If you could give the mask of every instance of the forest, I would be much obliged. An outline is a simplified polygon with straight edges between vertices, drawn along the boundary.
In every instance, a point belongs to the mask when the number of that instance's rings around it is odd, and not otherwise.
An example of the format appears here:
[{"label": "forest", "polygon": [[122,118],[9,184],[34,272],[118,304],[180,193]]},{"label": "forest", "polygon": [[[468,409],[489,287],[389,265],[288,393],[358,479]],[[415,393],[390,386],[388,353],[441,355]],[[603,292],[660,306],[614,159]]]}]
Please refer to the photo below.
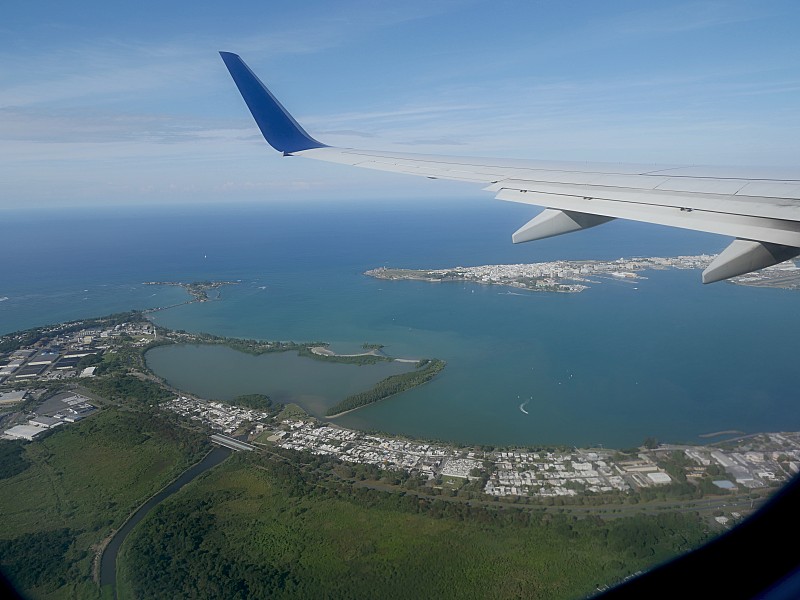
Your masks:
[{"label": "forest", "polygon": [[328,475],[329,460],[305,455],[295,462],[251,455],[235,455],[186,490],[170,498],[143,521],[124,546],[118,591],[121,598],[191,597],[195,598],[318,597],[578,598],[590,593],[600,585],[614,583],[632,573],[665,560],[703,542],[709,535],[703,521],[695,514],[666,513],[656,516],[641,515],[609,520],[507,506],[485,505],[381,491]]},{"label": "forest", "polygon": [[210,449],[205,435],[182,427],[168,414],[105,407],[89,418],[57,429],[44,438],[30,443],[0,441],[0,466],[2,473],[0,500],[0,513],[6,517],[0,530],[0,570],[30,598],[97,598],[100,590],[91,578],[94,549],[146,499],[205,454]]},{"label": "forest", "polygon": [[330,417],[376,402],[428,382],[440,372],[446,365],[444,361],[437,359],[423,359],[417,363],[415,370],[405,373],[390,376],[380,381],[369,390],[349,396],[329,409],[325,415]]}]

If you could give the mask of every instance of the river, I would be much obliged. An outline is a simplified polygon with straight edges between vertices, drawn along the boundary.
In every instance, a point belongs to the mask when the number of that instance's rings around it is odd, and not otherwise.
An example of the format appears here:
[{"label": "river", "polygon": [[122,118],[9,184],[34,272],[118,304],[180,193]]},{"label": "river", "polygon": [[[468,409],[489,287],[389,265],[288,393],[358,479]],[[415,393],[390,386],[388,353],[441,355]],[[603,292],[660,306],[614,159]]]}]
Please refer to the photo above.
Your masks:
[{"label": "river", "polygon": [[100,587],[109,585],[114,588],[114,598],[116,598],[116,562],[119,551],[126,537],[141,520],[155,507],[168,497],[201,474],[219,464],[229,456],[232,451],[226,448],[216,447],[199,462],[186,469],[181,475],[142,505],[123,525],[115,534],[104,550],[101,560],[100,573]]}]

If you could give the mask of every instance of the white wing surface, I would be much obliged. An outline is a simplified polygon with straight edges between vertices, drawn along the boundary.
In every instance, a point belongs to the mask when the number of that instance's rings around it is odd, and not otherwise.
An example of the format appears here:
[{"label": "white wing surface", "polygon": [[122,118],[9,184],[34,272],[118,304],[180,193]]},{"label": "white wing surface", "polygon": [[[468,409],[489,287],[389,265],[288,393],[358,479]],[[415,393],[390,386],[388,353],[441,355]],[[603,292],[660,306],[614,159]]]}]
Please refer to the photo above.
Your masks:
[{"label": "white wing surface", "polygon": [[615,218],[628,219],[720,234],[736,238],[703,273],[703,283],[710,283],[769,266],[800,255],[800,169],[796,172],[677,166],[648,166],[531,161],[489,158],[470,158],[385,152],[329,147],[312,138],[291,116],[237,55],[220,53],[265,138],[273,147],[285,154],[359,167],[431,178],[464,181],[480,184],[499,199],[545,207],[543,211],[513,234],[512,241],[517,243],[541,239],[599,225]]}]

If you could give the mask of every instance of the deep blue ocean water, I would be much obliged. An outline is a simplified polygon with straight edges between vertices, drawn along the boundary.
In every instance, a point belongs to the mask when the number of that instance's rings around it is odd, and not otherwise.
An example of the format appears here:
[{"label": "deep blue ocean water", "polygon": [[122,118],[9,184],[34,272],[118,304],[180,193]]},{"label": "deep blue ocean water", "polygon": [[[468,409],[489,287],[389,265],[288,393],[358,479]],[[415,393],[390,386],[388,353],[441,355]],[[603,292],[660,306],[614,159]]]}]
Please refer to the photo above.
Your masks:
[{"label": "deep blue ocean water", "polygon": [[478,443],[631,446],[652,435],[663,441],[700,442],[698,435],[728,429],[750,432],[800,429],[800,405],[797,401],[794,346],[800,330],[795,314],[799,292],[741,287],[723,283],[703,287],[697,271],[650,272],[645,282],[606,282],[580,294],[510,293],[504,288],[453,283],[389,282],[365,277],[362,271],[382,265],[415,268],[570,259],[593,259],[719,252],[727,243],[722,237],[618,221],[585,232],[517,246],[510,244],[510,234],[534,215],[530,207],[488,200],[422,202],[324,203],[0,212],[0,245],[4,258],[0,274],[0,332],[129,309],[168,305],[187,298],[180,288],[143,286],[148,280],[242,280],[239,285],[223,288],[220,301],[186,306],[157,313],[156,320],[167,327],[249,338],[331,341],[337,349],[350,350],[364,342],[384,343],[391,355],[409,357],[437,356],[448,361],[446,372],[428,385],[342,417],[342,425]]}]

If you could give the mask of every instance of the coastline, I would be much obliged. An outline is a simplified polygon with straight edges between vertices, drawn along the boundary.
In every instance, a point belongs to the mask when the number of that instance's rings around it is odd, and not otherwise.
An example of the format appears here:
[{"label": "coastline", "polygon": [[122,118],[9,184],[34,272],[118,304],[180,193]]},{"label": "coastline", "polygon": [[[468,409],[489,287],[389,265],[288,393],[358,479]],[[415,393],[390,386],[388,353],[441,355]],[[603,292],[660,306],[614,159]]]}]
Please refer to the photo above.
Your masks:
[{"label": "coastline", "polygon": [[[315,355],[327,357],[350,358],[369,356],[376,356],[388,358],[378,349],[372,349],[361,353],[345,354],[337,353],[324,346],[312,346],[308,349]],[[390,359],[391,360],[399,360],[397,359]]]},{"label": "coastline", "polygon": [[723,431],[711,432],[712,433],[699,434],[698,437],[704,439],[730,435],[740,436],[747,434],[743,431],[739,430],[721,430]]},{"label": "coastline", "polygon": [[[442,269],[413,269],[380,267],[368,270],[363,275],[386,280],[410,280],[434,283],[454,281],[490,285],[506,286],[536,292],[578,293],[590,288],[588,284],[600,284],[595,278],[600,277],[615,281],[633,283],[647,278],[638,274],[643,271],[674,269],[705,269],[716,256],[703,254],[694,256],[621,258],[613,261],[591,260],[564,260],[548,262],[517,264],[493,264],[468,267],[459,266]],[[745,275],[731,278],[730,283],[737,285],[786,289],[800,289],[800,268],[792,260]]]},{"label": "coastline", "polygon": [[[644,434],[652,434],[663,440],[675,441],[698,440],[697,435],[715,431],[715,420],[711,418],[706,419],[697,427],[682,427],[680,431],[662,431],[654,429],[642,429],[638,423],[630,430],[635,432],[644,431],[641,435],[629,435],[627,439],[619,440],[625,433],[621,427],[615,429],[617,422],[612,420],[609,428],[610,434],[605,434],[605,423],[598,420],[596,429],[599,433],[584,434],[581,430],[574,436],[576,440],[560,435],[561,428],[548,429],[541,424],[546,421],[539,417],[521,417],[517,405],[512,408],[516,417],[509,415],[505,405],[506,397],[509,403],[520,391],[527,393],[524,380],[519,384],[522,389],[511,389],[509,393],[497,398],[499,410],[494,411],[483,421],[475,417],[474,411],[464,411],[463,416],[459,411],[460,396],[455,394],[463,393],[464,402],[468,407],[481,406],[482,399],[473,399],[478,395],[472,390],[478,390],[487,398],[489,397],[479,381],[470,373],[464,374],[462,368],[466,352],[451,353],[451,348],[447,347],[448,357],[453,356],[451,363],[453,368],[449,370],[447,380],[437,384],[436,389],[441,391],[435,394],[426,390],[412,396],[409,403],[393,401],[377,410],[364,411],[364,415],[342,416],[336,420],[359,428],[398,432],[406,434],[457,440],[464,443],[505,444],[524,444],[528,440],[543,440],[549,443],[560,443],[563,439],[578,445],[586,442],[595,443],[599,441],[608,446],[627,447],[641,441]],[[232,312],[224,306],[234,299],[233,295],[224,293],[222,298],[225,302],[204,307],[200,310],[186,310],[192,316],[191,320],[177,319],[166,315],[180,315],[184,312],[181,308],[171,313],[164,313],[164,317],[157,313],[152,316],[151,322],[161,323],[176,330],[184,328],[190,331],[208,330],[203,320],[194,325],[195,316],[207,313]],[[535,392],[539,391],[544,392],[542,398],[552,396],[553,390],[563,394],[566,400],[568,394],[574,394],[574,387],[564,386],[550,389],[546,388],[553,374],[537,371],[539,376],[530,389]],[[476,289],[476,301],[467,308],[475,310],[489,304],[501,311],[505,308],[506,297],[498,294],[482,292]],[[402,347],[406,355],[414,356],[414,346],[407,343],[409,341],[398,336],[407,336],[406,331],[412,330],[403,328],[403,330],[390,330],[390,337],[385,338],[386,343]],[[582,306],[596,301],[589,297],[573,298],[551,295],[552,300],[547,300],[548,306],[558,307],[563,301],[570,305],[577,302]],[[412,299],[417,298],[424,299],[428,290],[421,284],[411,286],[398,286],[396,296],[406,301],[408,296],[400,287],[411,287],[414,295]],[[445,411],[435,413],[421,402],[422,398],[434,400],[449,405],[447,413],[455,416],[451,418],[444,415]],[[438,295],[445,287],[446,298],[452,300],[454,295],[463,295],[463,287],[469,293],[468,286],[442,286],[431,292]],[[345,339],[347,344],[340,347],[343,353],[360,352],[357,343],[343,336],[333,334],[333,339]],[[245,344],[237,338],[231,347],[248,352],[259,353],[267,346],[260,344],[258,348],[244,348]],[[383,289],[387,299],[389,294],[395,295],[395,288],[378,281],[368,285],[373,289]],[[626,284],[620,284],[618,292],[609,286],[607,293],[619,296],[629,293],[630,287]],[[572,411],[584,398],[577,396],[577,401],[563,402],[565,412]],[[497,362],[493,352],[480,367],[495,368]],[[469,386],[463,388],[463,392],[454,392],[456,382],[460,386],[462,381],[467,381]],[[758,430],[773,430],[775,423],[759,424]],[[169,291],[171,298],[183,296],[182,292],[176,289]],[[306,327],[301,329],[307,334],[307,340],[316,328]],[[362,332],[357,335],[362,340],[370,340],[370,333]],[[311,409],[321,416],[325,409],[309,405]],[[671,276],[684,278],[691,273],[674,272]],[[723,287],[713,288],[727,295],[732,294]],[[239,327],[235,334],[247,333],[247,327]],[[512,355],[508,360],[516,366],[518,360]],[[542,339],[546,339],[550,332],[546,330],[541,334]],[[581,341],[581,346],[591,345],[591,340]],[[738,426],[739,430],[750,431],[749,427]],[[780,295],[788,299],[792,294],[787,292]],[[257,298],[262,296],[255,290],[252,298]],[[534,412],[533,407],[525,407],[533,416]],[[735,420],[730,422],[735,428],[740,422]],[[242,291],[237,288],[235,291],[237,299]],[[513,372],[513,377],[524,369],[518,369]],[[509,310],[517,310],[516,305],[510,305]],[[559,380],[557,372],[551,380]],[[327,359],[315,354],[314,357],[323,360]],[[659,277],[651,277],[651,281],[656,281]],[[220,343],[221,340],[216,339],[211,343]],[[270,351],[278,351],[278,348],[269,348]],[[525,297],[530,297],[529,292],[524,292]],[[539,304],[530,308],[538,310]],[[477,294],[481,294],[481,300],[477,300]],[[202,344],[208,340],[196,340]],[[679,378],[683,376],[678,372],[675,376]],[[390,317],[387,322],[394,326]],[[423,328],[432,324],[425,322]],[[572,431],[567,431],[568,436],[572,435]],[[543,329],[549,327],[545,322]],[[397,362],[406,362],[403,358]],[[741,425],[748,425],[743,420]],[[527,303],[523,309],[528,310]],[[663,277],[669,277],[666,272]],[[475,324],[480,328],[480,322]],[[542,360],[539,355],[536,360]],[[221,343],[229,344],[225,340]],[[513,299],[509,302],[518,302]],[[454,287],[456,291],[450,292]],[[559,315],[564,311],[559,310]],[[259,284],[253,283],[253,287]],[[743,289],[740,293],[746,293]],[[284,331],[281,335],[287,335]],[[458,402],[453,399],[459,398]],[[433,415],[432,419],[427,417]],[[404,314],[399,312],[399,316]]]},{"label": "coastline", "polygon": [[[423,359],[418,362],[415,370],[406,373],[390,376],[376,383],[371,389],[349,396],[326,411],[326,418],[333,418],[378,402],[427,383],[439,374],[446,366],[445,360],[435,359]],[[336,410],[342,407],[346,410]]]},{"label": "coastline", "polygon": [[[483,493],[490,495],[517,495],[570,496],[579,493],[564,483],[567,479],[592,492],[625,491],[631,487],[644,488],[670,482],[668,465],[674,451],[682,451],[695,460],[718,460],[712,453],[726,451],[731,439],[703,445],[677,444],[658,444],[654,447],[644,446],[653,456],[642,458],[642,448],[615,451],[611,448],[590,449],[586,446],[557,451],[551,446],[504,444],[500,446],[447,442],[432,445],[420,442],[425,437],[389,434],[377,435],[331,423],[338,417],[431,381],[445,366],[444,360],[426,359],[419,362],[416,370],[385,378],[366,391],[349,397],[337,406],[345,409],[322,418],[301,414],[294,417],[278,417],[279,405],[271,412],[272,401],[257,409],[245,408],[253,405],[203,400],[164,382],[143,362],[125,362],[85,384],[97,394],[109,394],[112,401],[130,401],[130,396],[204,424],[212,430],[231,435],[261,436],[265,431],[272,432],[273,441],[282,447],[332,455],[346,462],[362,462],[404,469],[433,470],[437,460],[443,474],[469,478],[476,477],[488,455],[497,466],[486,474],[490,476]],[[747,468],[747,473],[735,472],[729,476],[746,488],[766,488],[777,473],[788,472],[776,461],[774,448],[789,444],[800,449],[800,433],[792,432],[787,434],[752,434],[739,439],[747,439],[742,459],[736,459]],[[123,328],[114,342],[115,354],[129,352],[141,358],[150,346],[135,348],[136,342],[130,334],[150,325],[139,312],[107,318],[106,326],[116,323]],[[96,326],[104,321],[101,317],[90,324],[66,323],[46,335],[57,338],[64,329],[76,333],[76,339],[85,340],[83,327]],[[543,458],[548,463],[561,465],[556,475],[532,478],[529,473]],[[737,433],[733,429],[700,435],[706,437]],[[170,335],[187,336],[192,334],[162,330],[162,340]],[[659,473],[652,482],[643,473]],[[724,469],[731,465],[724,459],[718,459]],[[578,466],[567,471],[566,462]],[[518,407],[524,412],[527,401]],[[608,461],[619,466],[616,472]],[[505,463],[519,463],[510,468]],[[544,456],[531,456],[542,451]]]}]

